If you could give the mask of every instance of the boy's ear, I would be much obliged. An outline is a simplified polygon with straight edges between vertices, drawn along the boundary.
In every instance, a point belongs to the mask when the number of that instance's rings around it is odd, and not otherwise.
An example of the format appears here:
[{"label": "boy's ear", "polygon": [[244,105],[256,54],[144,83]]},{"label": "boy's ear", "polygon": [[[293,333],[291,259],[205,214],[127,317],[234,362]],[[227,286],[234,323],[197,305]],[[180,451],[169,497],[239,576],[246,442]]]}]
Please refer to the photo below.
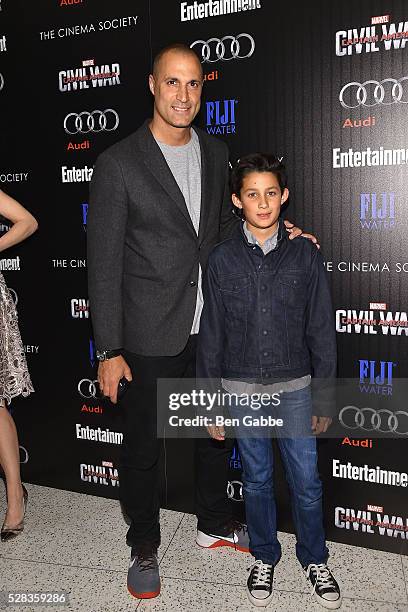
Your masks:
[{"label": "boy's ear", "polygon": [[285,188],[282,194],[281,199],[281,206],[286,202],[289,196],[289,190],[286,188]]},{"label": "boy's ear", "polygon": [[232,194],[232,201],[234,205],[235,206],[240,209],[243,209],[242,204],[240,200],[236,195],[237,194]]}]

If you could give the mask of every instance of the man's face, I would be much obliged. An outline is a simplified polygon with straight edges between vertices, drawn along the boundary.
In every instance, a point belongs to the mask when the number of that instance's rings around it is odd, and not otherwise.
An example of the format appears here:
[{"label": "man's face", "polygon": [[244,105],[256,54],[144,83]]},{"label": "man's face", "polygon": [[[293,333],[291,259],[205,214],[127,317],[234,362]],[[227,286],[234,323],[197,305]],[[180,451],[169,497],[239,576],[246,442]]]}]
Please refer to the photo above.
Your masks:
[{"label": "man's face", "polygon": [[276,174],[269,172],[257,172],[253,171],[244,177],[239,197],[235,194],[232,195],[234,205],[243,210],[244,214],[249,230],[256,229],[263,229],[276,228],[280,212],[281,206],[286,200],[289,194],[288,190],[285,188],[282,194]]},{"label": "man's face", "polygon": [[202,70],[199,61],[194,56],[175,51],[169,51],[161,59],[155,76],[150,75],[149,80],[150,89],[155,99],[155,110],[165,123],[176,128],[184,128],[189,127],[200,109],[200,103],[202,88]]}]

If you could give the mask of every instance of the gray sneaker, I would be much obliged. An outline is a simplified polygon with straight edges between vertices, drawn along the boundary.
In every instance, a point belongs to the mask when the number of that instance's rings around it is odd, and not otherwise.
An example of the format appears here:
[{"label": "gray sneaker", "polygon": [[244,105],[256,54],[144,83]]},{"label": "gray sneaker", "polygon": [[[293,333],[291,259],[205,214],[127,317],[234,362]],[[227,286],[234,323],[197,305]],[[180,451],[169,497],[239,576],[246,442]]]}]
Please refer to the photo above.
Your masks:
[{"label": "gray sneaker", "polygon": [[144,599],[153,598],[159,595],[160,591],[160,581],[157,554],[157,550],[150,545],[146,544],[132,547],[131,558],[128,571],[127,582],[127,587],[130,594],[135,598]]}]

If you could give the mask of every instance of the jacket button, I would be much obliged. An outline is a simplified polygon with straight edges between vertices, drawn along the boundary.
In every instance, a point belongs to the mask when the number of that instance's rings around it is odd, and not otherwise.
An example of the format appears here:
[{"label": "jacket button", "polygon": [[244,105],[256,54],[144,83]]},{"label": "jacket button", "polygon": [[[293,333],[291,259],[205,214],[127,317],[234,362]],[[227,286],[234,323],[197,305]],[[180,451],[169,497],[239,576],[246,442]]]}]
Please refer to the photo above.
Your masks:
[{"label": "jacket button", "polygon": [[263,332],[262,332],[264,336],[268,335],[268,331],[267,330],[263,330]]},{"label": "jacket button", "polygon": [[265,291],[266,289],[266,285],[264,284],[262,285],[261,286],[261,291]]},{"label": "jacket button", "polygon": [[262,313],[266,313],[267,312],[267,308],[264,307],[261,309]]},{"label": "jacket button", "polygon": [[269,353],[265,351],[263,354],[264,357],[267,357]]},{"label": "jacket button", "polygon": [[190,281],[190,283],[189,283],[191,287],[193,287],[197,285],[196,281]]}]

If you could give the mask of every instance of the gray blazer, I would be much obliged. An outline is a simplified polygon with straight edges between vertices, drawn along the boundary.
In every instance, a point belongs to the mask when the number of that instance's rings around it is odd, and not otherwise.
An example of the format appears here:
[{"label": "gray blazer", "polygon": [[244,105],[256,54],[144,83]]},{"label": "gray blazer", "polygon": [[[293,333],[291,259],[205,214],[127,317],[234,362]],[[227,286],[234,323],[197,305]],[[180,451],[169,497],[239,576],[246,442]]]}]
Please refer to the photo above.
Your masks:
[{"label": "gray blazer", "polygon": [[225,236],[232,232],[237,221],[232,213],[228,182],[228,150],[225,144],[197,128],[201,149],[202,183],[201,216],[198,237],[191,221],[184,198],[146,121],[135,133],[109,148],[98,157],[91,182],[87,237],[88,243],[88,277],[90,306],[96,346],[99,350],[122,348],[141,355],[157,356],[174,355],[182,351],[186,344],[191,330],[196,302],[199,262],[204,270],[209,252],[220,239],[220,226]]}]

